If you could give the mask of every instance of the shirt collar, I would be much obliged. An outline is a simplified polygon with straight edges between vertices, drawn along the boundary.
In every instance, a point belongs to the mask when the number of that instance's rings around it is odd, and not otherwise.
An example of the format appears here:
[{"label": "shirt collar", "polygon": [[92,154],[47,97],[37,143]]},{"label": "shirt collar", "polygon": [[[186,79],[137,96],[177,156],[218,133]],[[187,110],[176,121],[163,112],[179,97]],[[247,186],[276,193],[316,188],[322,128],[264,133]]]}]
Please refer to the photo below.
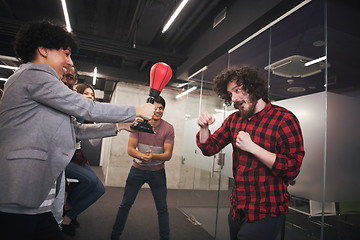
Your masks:
[{"label": "shirt collar", "polygon": [[252,121],[250,120],[255,119],[262,117],[263,116],[271,109],[272,105],[269,101],[265,106],[264,109],[263,109],[259,112],[255,113],[249,120],[248,118],[248,121]]}]

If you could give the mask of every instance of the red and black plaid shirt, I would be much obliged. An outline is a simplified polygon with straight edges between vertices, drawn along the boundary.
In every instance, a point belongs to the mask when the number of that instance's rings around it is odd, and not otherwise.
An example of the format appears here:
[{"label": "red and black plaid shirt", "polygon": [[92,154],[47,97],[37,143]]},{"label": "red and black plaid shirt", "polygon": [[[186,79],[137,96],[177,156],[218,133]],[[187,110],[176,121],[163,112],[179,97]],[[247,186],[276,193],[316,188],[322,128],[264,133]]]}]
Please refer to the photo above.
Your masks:
[{"label": "red and black plaid shirt", "polygon": [[[240,113],[236,112],[232,114],[224,121],[222,125],[204,144],[200,144],[199,139],[199,133],[197,136],[197,145],[202,151],[204,155],[209,156],[214,155],[231,142],[233,149],[233,174],[235,182],[231,197],[231,201],[234,219],[240,220],[240,213],[242,210],[247,221],[252,222],[268,217],[275,216],[282,216],[288,211],[289,195],[287,191],[288,181],[296,177],[299,173],[302,160],[304,156],[303,140],[300,126],[298,121],[294,114],[284,108],[268,103],[264,109],[255,115],[249,120],[241,117]],[[271,152],[276,153],[276,159],[271,170],[260,162],[256,157],[249,153],[241,150],[235,146],[236,137],[239,131],[243,131],[249,133],[254,143]]]}]

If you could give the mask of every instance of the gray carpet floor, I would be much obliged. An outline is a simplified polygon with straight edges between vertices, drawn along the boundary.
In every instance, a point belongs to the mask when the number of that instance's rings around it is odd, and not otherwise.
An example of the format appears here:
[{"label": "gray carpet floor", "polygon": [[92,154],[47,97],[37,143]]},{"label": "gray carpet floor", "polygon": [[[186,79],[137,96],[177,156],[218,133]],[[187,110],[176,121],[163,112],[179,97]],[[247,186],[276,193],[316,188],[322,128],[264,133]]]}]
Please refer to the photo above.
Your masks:
[{"label": "gray carpet floor", "polygon": [[[215,230],[216,209],[213,208],[217,193],[213,191],[197,191],[175,190],[169,189],[167,199],[170,218],[170,240],[214,240]],[[73,237],[64,236],[64,240],[109,240],[112,228],[123,194],[123,188],[113,187],[106,187],[106,192],[99,200],[78,216],[78,220],[81,226],[76,231],[76,235]],[[157,214],[153,198],[149,188],[141,189],[135,202],[130,212],[121,240],[159,240]],[[285,236],[285,240],[302,240],[307,239],[316,240],[320,239],[320,227],[321,223],[319,217],[310,218],[303,214],[290,210],[286,217]],[[356,240],[360,239],[360,214],[350,214],[350,215],[326,217],[326,225],[324,233],[324,239],[329,240]],[[228,240],[227,212],[228,214],[228,197],[229,193],[220,193],[220,205],[216,233],[217,239],[224,240]],[[101,180],[103,177],[100,167],[92,167]],[[196,219],[201,225],[194,225],[187,217],[194,215]],[[179,201],[181,206],[179,210]]]},{"label": "gray carpet floor", "polygon": [[[110,239],[111,230],[123,195],[123,188],[111,187],[106,187],[106,192],[99,200],[78,216],[80,227],[76,229],[76,235],[73,237],[64,236],[64,240],[103,240]],[[144,188],[141,189],[135,202],[130,212],[121,240],[136,240],[140,239],[153,240],[159,239],[157,215],[155,206],[150,189]],[[168,204],[170,219],[170,239],[175,240],[213,240],[214,238],[200,226],[192,224],[182,212],[177,209],[177,190],[168,190]]]}]

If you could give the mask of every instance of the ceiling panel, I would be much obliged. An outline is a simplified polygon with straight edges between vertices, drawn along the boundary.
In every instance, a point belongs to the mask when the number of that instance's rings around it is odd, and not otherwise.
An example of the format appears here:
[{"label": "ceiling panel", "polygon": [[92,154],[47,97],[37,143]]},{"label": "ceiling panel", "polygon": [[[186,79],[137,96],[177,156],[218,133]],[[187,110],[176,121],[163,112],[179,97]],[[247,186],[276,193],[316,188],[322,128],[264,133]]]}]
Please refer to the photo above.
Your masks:
[{"label": "ceiling panel", "polygon": [[[190,0],[179,17],[165,34],[161,33],[163,26],[180,1],[171,0],[77,0],[67,2],[73,30],[80,42],[80,51],[73,55],[74,62],[81,74],[80,82],[92,83],[92,71],[97,65],[100,81],[95,87],[105,91],[105,97],[100,101],[110,101],[112,90],[117,81],[126,81],[148,85],[150,68],[155,62],[162,61],[166,62],[172,67],[174,75],[168,86],[175,86],[188,81],[192,84],[199,84],[200,75],[188,80],[185,73],[191,74],[204,66],[208,67],[203,76],[205,89],[211,89],[213,77],[227,66],[227,62],[238,64],[251,64],[263,69],[269,64],[269,31],[265,32],[244,46],[241,50],[233,52],[229,59],[226,52],[263,26],[290,9],[302,1],[260,0],[255,3],[251,1],[221,0]],[[353,23],[359,22],[359,8],[354,0],[337,1],[328,0],[328,50],[330,67],[329,72],[329,79],[333,84],[329,88],[339,91],[359,85],[355,78],[359,62],[355,60],[359,52],[359,32]],[[295,55],[313,58],[324,54],[323,49],[312,45],[315,39],[324,39],[323,11],[303,8],[273,27],[271,31],[272,44],[271,63]],[[14,59],[12,43],[15,35],[21,25],[29,21],[47,18],[64,22],[60,0],[0,0],[0,61],[4,64],[15,66],[19,65]],[[271,77],[272,89],[278,89],[274,93],[278,98],[293,97],[300,94],[286,91],[289,87],[288,79],[275,75]],[[321,90],[321,82],[309,79],[295,79],[296,86],[305,87],[309,93]],[[214,17],[226,7],[228,17],[213,30],[212,26]],[[0,68],[0,77],[9,77],[13,71]],[[318,84],[314,88],[308,89],[311,81]],[[314,1],[310,4],[318,4],[324,1]],[[0,80],[0,87],[5,83]],[[232,28],[231,32],[225,31]],[[9,61],[8,56],[13,57]]]}]

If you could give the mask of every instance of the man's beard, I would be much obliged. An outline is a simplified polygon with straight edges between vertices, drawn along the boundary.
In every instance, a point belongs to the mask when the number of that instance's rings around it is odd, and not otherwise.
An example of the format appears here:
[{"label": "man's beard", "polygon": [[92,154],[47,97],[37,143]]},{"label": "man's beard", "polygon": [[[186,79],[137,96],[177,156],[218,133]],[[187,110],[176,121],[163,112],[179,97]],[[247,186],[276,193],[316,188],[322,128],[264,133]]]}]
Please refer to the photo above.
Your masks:
[{"label": "man's beard", "polygon": [[247,119],[252,117],[253,116],[255,112],[255,108],[257,101],[255,98],[251,97],[248,103],[248,109],[246,110],[240,107],[239,107],[237,103],[234,103],[234,107],[239,110],[240,113],[243,118],[247,118]]}]

